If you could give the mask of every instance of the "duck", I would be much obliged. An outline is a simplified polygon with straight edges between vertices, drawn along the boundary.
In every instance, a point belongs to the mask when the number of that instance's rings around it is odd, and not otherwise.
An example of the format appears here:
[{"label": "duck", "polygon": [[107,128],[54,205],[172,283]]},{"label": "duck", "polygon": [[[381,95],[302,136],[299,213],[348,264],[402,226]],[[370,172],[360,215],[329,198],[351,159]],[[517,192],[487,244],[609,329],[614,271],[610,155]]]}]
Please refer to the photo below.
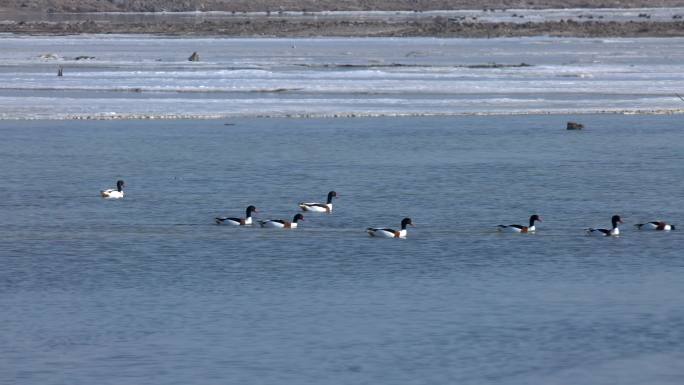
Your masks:
[{"label": "duck", "polygon": [[675,226],[671,224],[667,223],[663,221],[654,221],[645,223],[637,224],[634,225],[640,230],[659,231],[666,231],[675,230]]},{"label": "duck", "polygon": [[216,217],[215,220],[216,224],[226,224],[236,226],[243,226],[252,224],[252,213],[258,212],[255,206],[251,205],[246,208],[246,214],[245,218],[225,217]]},{"label": "duck", "polygon": [[336,191],[330,191],[327,196],[327,203],[303,202],[298,204],[302,211],[308,212],[331,213],[333,208],[332,201],[333,197],[337,197]]},{"label": "duck", "polygon": [[124,193],[123,188],[125,186],[125,182],[122,180],[118,180],[116,189],[111,189],[101,190],[100,193],[102,198],[109,199],[119,199],[124,197]]},{"label": "duck", "polygon": [[371,237],[388,238],[406,238],[407,234],[407,225],[414,226],[411,219],[407,217],[401,221],[401,230],[396,230],[388,228],[367,228],[367,232]]},{"label": "duck", "polygon": [[587,234],[593,235],[610,236],[618,236],[620,233],[618,226],[618,224],[623,223],[619,215],[613,215],[611,219],[612,225],[612,229],[598,229],[590,228],[586,229]]},{"label": "duck", "polygon": [[300,212],[293,217],[292,221],[288,221],[279,219],[274,219],[259,221],[260,226],[263,228],[277,228],[292,229],[297,228],[299,221],[304,221],[304,217]]},{"label": "duck", "polygon": [[536,214],[530,216],[529,221],[529,226],[525,226],[517,224],[505,225],[498,225],[498,230],[502,232],[521,233],[533,233],[536,231],[535,222],[537,221],[542,222],[542,218]]}]

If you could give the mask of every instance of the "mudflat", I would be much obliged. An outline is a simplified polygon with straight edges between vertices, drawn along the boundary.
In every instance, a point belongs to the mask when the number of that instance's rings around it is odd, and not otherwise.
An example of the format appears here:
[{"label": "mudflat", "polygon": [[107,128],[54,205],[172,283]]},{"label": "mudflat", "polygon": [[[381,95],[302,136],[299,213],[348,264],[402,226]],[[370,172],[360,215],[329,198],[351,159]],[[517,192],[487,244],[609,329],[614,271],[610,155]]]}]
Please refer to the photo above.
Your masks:
[{"label": "mudflat", "polygon": [[651,37],[684,36],[684,0],[632,1],[530,0],[522,1],[494,0],[487,1],[461,0],[428,1],[388,0],[364,1],[357,0],[337,1],[278,1],[272,0],[250,1],[187,1],[181,2],[165,0],[141,1],[109,1],[81,0],[21,1],[11,0],[0,6],[0,32],[26,34],[133,33],[175,35],[269,36],[298,37],[327,36],[379,36],[394,37],[417,36],[458,37],[564,36],[587,37]]}]

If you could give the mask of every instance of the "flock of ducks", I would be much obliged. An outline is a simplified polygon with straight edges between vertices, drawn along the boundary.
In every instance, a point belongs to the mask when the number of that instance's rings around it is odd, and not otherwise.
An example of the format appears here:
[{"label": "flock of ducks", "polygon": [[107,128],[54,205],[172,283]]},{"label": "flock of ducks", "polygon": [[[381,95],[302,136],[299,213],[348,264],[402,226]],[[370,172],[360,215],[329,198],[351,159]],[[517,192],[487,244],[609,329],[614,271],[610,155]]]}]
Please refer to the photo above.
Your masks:
[{"label": "flock of ducks", "polygon": [[[366,232],[372,237],[385,238],[407,238],[407,226],[413,226],[412,219],[407,217],[402,220],[400,230],[389,228],[367,228]],[[215,217],[215,223],[219,225],[248,226],[253,224],[252,214],[259,212],[255,206],[251,205],[246,208],[245,217]],[[332,201],[337,195],[336,191],[330,191],[327,196],[326,203],[304,202],[298,204],[299,208],[305,212],[324,213],[328,214],[332,213],[333,207]],[[296,229],[299,221],[304,221],[304,216],[300,213],[296,213],[291,221],[280,219],[257,220],[261,227],[266,228]],[[542,218],[536,214],[532,214],[527,226],[517,224],[503,225],[498,225],[497,229],[501,232],[520,233],[534,233],[536,229],[535,222],[542,222]],[[619,214],[611,217],[612,228],[608,229],[600,228],[586,228],[586,234],[604,236],[618,236],[620,232],[618,225],[623,223]],[[675,226],[664,221],[653,221],[634,225],[640,230],[655,231],[668,231],[675,230]],[[105,199],[120,199],[124,197],[125,182],[118,179],[116,189],[101,190],[100,195]]]}]

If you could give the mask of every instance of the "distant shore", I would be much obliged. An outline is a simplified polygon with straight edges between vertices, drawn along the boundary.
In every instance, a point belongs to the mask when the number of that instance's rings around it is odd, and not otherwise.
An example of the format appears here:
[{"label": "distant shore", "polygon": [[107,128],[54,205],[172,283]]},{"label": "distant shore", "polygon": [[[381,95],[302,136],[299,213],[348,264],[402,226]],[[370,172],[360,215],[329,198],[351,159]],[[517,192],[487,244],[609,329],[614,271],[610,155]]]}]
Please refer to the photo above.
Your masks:
[{"label": "distant shore", "polygon": [[570,8],[636,8],[659,7],[684,7],[684,0],[228,0],[107,0],[3,0],[0,4],[0,12],[76,13],[91,12],[183,12],[192,11],[257,12],[303,11],[308,12],[335,11],[412,11],[421,12],[437,10],[529,9]]},{"label": "distant shore", "polygon": [[55,20],[27,17],[5,20],[0,23],[0,33],[61,35],[70,34],[121,34],[196,35],[230,36],[241,37],[304,37],[330,36],[351,37],[444,37],[477,38],[543,36],[568,37],[669,37],[684,36],[684,21],[679,14],[666,21],[652,21],[645,17],[641,20],[617,21],[605,21],[589,16],[581,21],[577,19],[517,22],[504,21],[498,22],[482,22],[464,18],[456,19],[438,15],[423,16],[408,19],[395,17],[379,18],[338,17],[332,18],[320,18],[315,16],[276,16],[254,15],[247,17],[232,17],[205,19],[189,18],[179,18],[173,15],[143,15],[139,21],[132,17],[124,20],[119,16],[87,15],[75,15]]},{"label": "distant shore", "polygon": [[65,34],[124,33],[170,35],[200,35],[250,37],[315,37],[319,36],[380,37],[458,37],[469,38],[547,36],[576,37],[661,37],[684,36],[684,0],[599,0],[590,2],[583,0],[384,0],[249,0],[190,0],[181,2],[168,0],[127,1],[69,0],[7,0],[0,8],[0,33],[61,35]]}]

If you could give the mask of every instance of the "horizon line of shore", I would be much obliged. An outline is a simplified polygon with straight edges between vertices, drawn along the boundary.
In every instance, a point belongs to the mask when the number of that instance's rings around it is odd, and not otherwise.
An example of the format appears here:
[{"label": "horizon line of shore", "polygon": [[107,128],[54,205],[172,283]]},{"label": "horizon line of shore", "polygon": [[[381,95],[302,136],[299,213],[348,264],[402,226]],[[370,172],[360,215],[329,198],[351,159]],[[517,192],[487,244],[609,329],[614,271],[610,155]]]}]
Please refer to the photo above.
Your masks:
[{"label": "horizon line of shore", "polygon": [[[641,9],[630,9],[626,17],[623,9],[608,13],[606,9],[589,8],[573,13],[569,10],[525,10],[526,14],[509,13],[503,16],[492,17],[495,11],[483,11],[469,16],[454,14],[455,10],[419,12],[414,17],[398,12],[379,16],[373,12],[348,13],[342,12],[332,16],[328,13],[304,13],[300,14],[272,13],[239,15],[229,14],[218,16],[210,12],[189,13],[185,12],[137,13],[124,12],[110,13],[42,13],[0,12],[0,33],[56,35],[81,34],[107,34],[198,35],[236,37],[439,37],[472,38],[548,36],[555,37],[671,37],[684,36],[684,7],[662,8],[655,7],[652,14]],[[547,14],[548,11],[562,13]]]}]

